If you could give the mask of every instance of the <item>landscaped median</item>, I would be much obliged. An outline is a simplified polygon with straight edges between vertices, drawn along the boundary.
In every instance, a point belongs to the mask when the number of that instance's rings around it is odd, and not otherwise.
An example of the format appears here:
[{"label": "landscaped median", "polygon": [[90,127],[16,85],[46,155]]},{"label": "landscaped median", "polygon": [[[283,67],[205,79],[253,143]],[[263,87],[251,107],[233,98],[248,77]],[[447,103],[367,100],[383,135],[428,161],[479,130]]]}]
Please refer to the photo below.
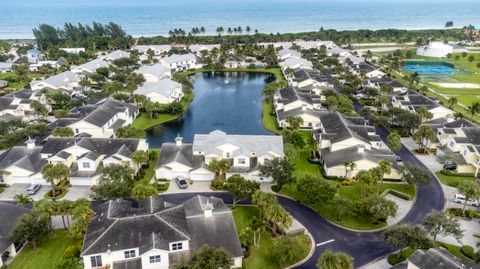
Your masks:
[{"label": "landscaped median", "polygon": [[461,182],[466,181],[475,181],[475,179],[472,174],[461,174],[457,173],[445,172],[440,171],[435,173],[438,178],[442,183],[443,184],[452,187],[457,187]]}]

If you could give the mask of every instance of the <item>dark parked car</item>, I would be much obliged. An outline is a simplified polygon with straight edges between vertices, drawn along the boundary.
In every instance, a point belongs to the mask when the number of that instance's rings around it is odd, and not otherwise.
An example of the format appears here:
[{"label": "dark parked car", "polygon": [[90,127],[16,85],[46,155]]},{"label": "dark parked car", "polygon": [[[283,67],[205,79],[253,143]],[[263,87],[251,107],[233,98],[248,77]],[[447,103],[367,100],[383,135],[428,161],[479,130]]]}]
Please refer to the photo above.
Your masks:
[{"label": "dark parked car", "polygon": [[443,167],[444,171],[445,170],[453,171],[457,169],[457,165],[453,162],[451,161],[446,161]]},{"label": "dark parked car", "polygon": [[183,177],[179,176],[175,178],[175,181],[179,188],[182,189],[186,189],[188,187],[188,183],[186,179]]},{"label": "dark parked car", "polygon": [[32,185],[27,188],[27,194],[29,195],[33,195],[37,193],[41,188],[41,185],[37,184],[34,184]]},{"label": "dark parked car", "polygon": [[396,155],[395,156],[397,162],[402,162],[402,160],[400,156]]}]

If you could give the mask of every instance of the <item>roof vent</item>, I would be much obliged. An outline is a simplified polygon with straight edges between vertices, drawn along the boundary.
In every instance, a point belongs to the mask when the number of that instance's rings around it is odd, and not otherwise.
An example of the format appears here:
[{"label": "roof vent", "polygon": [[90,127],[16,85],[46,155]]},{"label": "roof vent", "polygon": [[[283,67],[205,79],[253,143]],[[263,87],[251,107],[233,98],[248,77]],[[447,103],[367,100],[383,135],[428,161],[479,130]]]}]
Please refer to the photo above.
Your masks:
[{"label": "roof vent", "polygon": [[210,203],[209,199],[207,199],[207,202],[205,206],[204,207],[204,216],[207,217],[211,217],[213,214],[213,204]]},{"label": "roof vent", "polygon": [[176,139],[175,137],[176,146],[182,146],[183,137],[180,137],[178,133]]}]

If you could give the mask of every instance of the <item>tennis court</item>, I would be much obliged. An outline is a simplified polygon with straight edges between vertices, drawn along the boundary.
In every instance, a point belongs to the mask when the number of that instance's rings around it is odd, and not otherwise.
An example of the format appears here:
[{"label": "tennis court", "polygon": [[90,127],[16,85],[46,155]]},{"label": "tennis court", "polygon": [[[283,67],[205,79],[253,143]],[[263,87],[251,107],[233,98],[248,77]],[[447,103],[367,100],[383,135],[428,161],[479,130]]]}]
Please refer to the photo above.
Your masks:
[{"label": "tennis court", "polygon": [[452,65],[447,63],[441,62],[408,62],[404,65],[403,69],[409,72],[416,72],[420,75],[452,75],[457,74],[459,70],[457,69]]}]

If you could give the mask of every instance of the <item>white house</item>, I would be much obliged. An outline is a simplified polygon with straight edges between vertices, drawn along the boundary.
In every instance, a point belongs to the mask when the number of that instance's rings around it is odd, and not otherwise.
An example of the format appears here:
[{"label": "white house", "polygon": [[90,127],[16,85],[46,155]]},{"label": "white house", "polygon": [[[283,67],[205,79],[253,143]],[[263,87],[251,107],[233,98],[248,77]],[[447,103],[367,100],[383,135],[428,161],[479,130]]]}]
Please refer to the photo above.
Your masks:
[{"label": "white house", "polygon": [[[347,117],[337,112],[332,113],[327,113],[320,116],[321,127],[319,132],[314,134],[318,142],[321,162],[326,175],[331,176],[344,177],[342,176],[354,177],[360,170],[368,170],[377,166],[381,160],[385,160],[390,161],[393,165],[392,172],[384,177],[389,178],[400,179],[399,167],[397,165],[395,156],[376,132],[375,127],[369,126],[367,121],[361,117]],[[345,162],[354,162],[356,165],[354,169],[345,166]]]},{"label": "white house", "polygon": [[277,52],[277,58],[279,61],[283,61],[291,57],[295,57],[300,58],[302,57],[302,54],[294,50],[292,50],[288,48],[283,48]]},{"label": "white house", "polygon": [[123,58],[128,58],[130,57],[130,53],[122,50],[116,50],[114,51],[109,53],[105,55],[102,55],[97,58],[102,59],[108,62],[111,62],[118,59]]},{"label": "white house", "polygon": [[334,85],[333,84],[333,79],[331,75],[327,75],[323,74],[318,70],[314,69],[301,69],[292,73],[292,74],[286,77],[289,82],[289,84],[301,91],[311,91],[317,95],[321,96],[323,101],[322,91],[329,89],[333,89]]},{"label": "white house", "polygon": [[10,233],[14,228],[19,218],[25,214],[29,214],[30,210],[24,207],[18,206],[12,203],[4,202],[0,202],[0,218],[2,221],[2,227],[0,230],[0,267],[5,265],[17,256],[17,255],[23,248],[25,242],[16,242],[10,239]]},{"label": "white house", "polygon": [[136,106],[116,100],[108,100],[97,105],[87,105],[74,108],[65,118],[59,119],[48,126],[52,129],[56,127],[67,127],[71,128],[76,136],[84,136],[100,138],[106,138],[115,137],[115,132],[118,128],[126,126],[132,123],[139,113],[139,109]]},{"label": "white house", "polygon": [[310,92],[301,92],[290,86],[280,90],[275,94],[274,99],[274,106],[276,111],[282,110],[287,111],[303,107],[309,109],[321,109],[321,97]]},{"label": "white house", "polygon": [[191,54],[173,54],[173,55],[165,57],[160,59],[160,63],[168,67],[169,67],[172,72],[188,70],[189,69],[196,68],[196,59],[195,55]]},{"label": "white house", "polygon": [[480,128],[476,126],[472,126],[467,124],[461,126],[457,126],[450,128],[442,128],[437,131],[437,137],[443,146],[437,148],[437,155],[441,155],[447,152],[453,152],[460,153],[462,159],[457,164],[457,171],[460,173],[473,173],[477,177],[480,169]]},{"label": "white house", "polygon": [[447,56],[448,54],[452,54],[453,52],[453,46],[446,44],[442,42],[432,42],[427,45],[417,47],[416,54],[420,56],[434,57],[439,58],[443,58]]},{"label": "white house", "polygon": [[231,211],[220,198],[200,196],[196,196],[178,205],[172,205],[159,196],[145,198],[143,201],[124,200],[120,199],[108,201],[93,207],[95,214],[88,227],[85,236],[81,255],[85,269],[102,268],[120,268],[167,269],[172,268],[178,263],[190,259],[199,248],[205,245],[217,248],[222,248],[232,256],[231,268],[238,268],[242,266],[243,253]]},{"label": "white house", "polygon": [[27,51],[27,58],[29,63],[36,63],[42,60],[43,60],[43,55],[39,50],[35,49],[31,49]]},{"label": "white house", "polygon": [[60,50],[64,51],[71,54],[76,54],[76,55],[82,52],[85,52],[85,48],[81,47],[77,47],[79,48],[60,48]]},{"label": "white house", "polygon": [[169,45],[138,45],[133,47],[133,49],[137,49],[140,54],[147,54],[147,53],[148,50],[152,50],[154,52],[154,56],[159,56],[162,54],[168,53],[171,49],[171,46]]},{"label": "white house", "polygon": [[228,177],[234,174],[238,174],[250,180],[269,181],[272,179],[261,177],[258,170],[258,165],[274,158],[284,158],[283,143],[281,136],[265,135],[228,135],[220,130],[216,130],[206,134],[195,134],[193,144],[182,144],[182,138],[177,137],[176,143],[166,143],[162,144],[160,157],[156,169],[156,179],[172,179],[178,176],[182,176],[195,181],[206,181],[214,179],[214,173],[208,169],[208,164],[214,159],[226,159],[231,161],[231,167],[226,176]]},{"label": "white house", "polygon": [[6,175],[3,175],[2,181],[7,184],[37,184],[50,185],[43,177],[41,173],[42,167],[48,163],[62,163],[66,165],[70,168],[69,180],[72,185],[86,186],[90,186],[98,184],[98,179],[103,168],[111,164],[127,165],[137,172],[139,166],[132,161],[131,155],[134,151],[141,150],[148,151],[148,145],[145,139],[125,139],[78,137],[74,138],[58,138],[50,137],[43,146],[36,146],[34,140],[28,140],[25,146],[15,146],[0,155],[0,168],[8,172]]},{"label": "white house", "polygon": [[168,79],[172,78],[171,71],[168,67],[161,64],[154,64],[152,65],[144,65],[139,68],[139,69],[134,71],[135,73],[143,75],[147,83],[150,82],[157,82],[164,79]]},{"label": "white house", "polygon": [[156,102],[162,104],[168,104],[173,102],[180,101],[184,94],[182,88],[182,84],[176,82],[169,79],[163,79],[157,82],[150,82],[146,83],[142,86],[135,90],[134,94],[141,95],[145,96],[149,101]]},{"label": "white house", "polygon": [[407,87],[398,81],[393,78],[383,76],[385,77],[376,77],[364,79],[361,84],[365,87],[369,87],[377,89],[380,89],[385,86],[390,87],[391,87],[392,91],[392,92],[401,93],[405,92],[409,89]]},{"label": "white house", "polygon": [[52,76],[43,80],[33,80],[30,84],[31,89],[34,91],[45,89],[59,89],[70,93],[75,91],[80,88],[79,82],[81,79],[80,75],[71,71],[66,71],[56,75]]},{"label": "white house", "polygon": [[189,46],[189,50],[193,53],[198,56],[202,56],[201,55],[203,51],[210,52],[215,48],[219,49],[220,48],[220,44],[193,44]]},{"label": "white house", "polygon": [[395,94],[391,97],[391,102],[393,107],[397,107],[411,112],[415,112],[419,107],[425,107],[432,115],[432,120],[443,118],[453,120],[453,111],[441,105],[435,100],[429,97],[420,94],[413,91],[406,91],[406,92]]},{"label": "white house", "polygon": [[40,62],[30,64],[29,66],[29,70],[32,72],[36,72],[39,71],[42,66],[49,66],[54,69],[58,67],[57,61],[38,61]]},{"label": "white house", "polygon": [[336,44],[332,41],[323,41],[319,40],[307,41],[301,40],[298,40],[294,41],[294,43],[303,49],[307,49],[306,50],[314,48],[318,49],[319,48],[322,46],[324,46],[328,49],[330,49],[336,46]]},{"label": "white house", "polygon": [[102,68],[108,68],[109,64],[104,60],[102,59],[95,59],[80,65],[71,67],[71,71],[78,74],[95,74],[97,69]]},{"label": "white house", "polygon": [[286,70],[290,69],[294,70],[301,69],[309,69],[313,68],[313,64],[309,61],[303,58],[293,56],[288,58],[284,61],[279,63],[279,65],[282,69],[284,73]]},{"label": "white house", "polygon": [[38,101],[45,106],[48,111],[51,111],[51,107],[48,103],[48,101],[45,95],[39,91],[34,92],[30,90],[19,90],[0,97],[0,119],[7,119],[16,118],[21,119],[25,121],[37,119],[39,117],[35,111],[35,110],[30,107],[30,105],[34,100]]}]

